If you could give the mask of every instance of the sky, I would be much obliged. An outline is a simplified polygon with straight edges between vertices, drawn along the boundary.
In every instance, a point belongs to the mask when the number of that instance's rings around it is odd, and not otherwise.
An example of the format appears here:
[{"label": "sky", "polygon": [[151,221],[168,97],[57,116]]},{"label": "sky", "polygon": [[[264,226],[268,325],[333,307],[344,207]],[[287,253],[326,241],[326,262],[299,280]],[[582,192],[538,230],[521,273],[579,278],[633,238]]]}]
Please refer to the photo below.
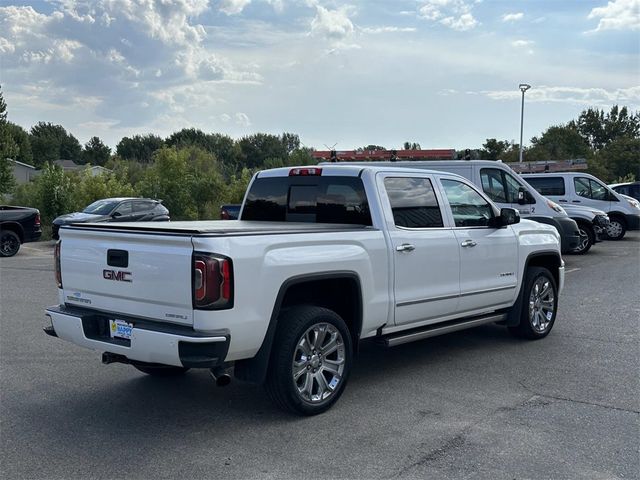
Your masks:
[{"label": "sky", "polygon": [[424,148],[475,148],[489,137],[519,142],[521,101],[520,82],[532,85],[525,95],[524,144],[550,126],[568,122],[589,106],[608,110],[614,103],[640,110],[640,0],[355,0],[348,2],[325,0],[56,0],[27,2],[0,0],[0,80],[10,120],[28,129],[38,121],[60,123],[83,143],[96,134],[113,148],[123,136],[152,133],[164,136],[187,126],[238,137],[257,132],[299,134],[303,145],[325,150],[325,145],[344,150],[374,144],[397,149],[406,141],[417,142]]}]

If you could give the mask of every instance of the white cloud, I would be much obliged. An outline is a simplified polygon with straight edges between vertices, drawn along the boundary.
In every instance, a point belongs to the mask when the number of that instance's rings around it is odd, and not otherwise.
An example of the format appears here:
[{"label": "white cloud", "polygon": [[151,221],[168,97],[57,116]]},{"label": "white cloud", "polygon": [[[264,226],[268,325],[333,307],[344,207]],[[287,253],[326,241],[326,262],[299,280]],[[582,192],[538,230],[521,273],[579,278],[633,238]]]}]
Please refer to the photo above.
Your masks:
[{"label": "white cloud", "polygon": [[5,38],[4,37],[0,37],[0,54],[5,53],[13,53],[15,50],[15,45]]},{"label": "white cloud", "polygon": [[608,2],[606,6],[593,8],[588,16],[588,19],[599,19],[598,25],[593,32],[608,30],[640,30],[640,0],[614,0]]},{"label": "white cloud", "polygon": [[354,32],[354,26],[348,15],[348,9],[343,7],[333,10],[328,9],[316,4],[316,14],[311,23],[311,33],[315,35],[320,35],[335,40],[341,40],[353,34]]},{"label": "white cloud", "polygon": [[242,127],[248,127],[252,124],[249,118],[245,113],[239,112],[234,115],[234,116],[236,124],[237,124]]},{"label": "white cloud", "polygon": [[519,13],[511,13],[503,14],[501,18],[503,22],[512,22],[521,20],[524,16],[525,15],[521,12],[517,12]]},{"label": "white cloud", "polygon": [[512,46],[517,47],[526,47],[530,46],[534,44],[534,42],[529,40],[515,40],[511,42]]},{"label": "white cloud", "polygon": [[228,15],[235,15],[241,13],[247,5],[251,3],[251,0],[222,0],[220,3],[220,10]]},{"label": "white cloud", "polygon": [[360,29],[364,33],[373,34],[388,33],[411,32],[415,32],[417,29],[414,27],[404,27],[386,26],[381,27],[364,27]]},{"label": "white cloud", "polygon": [[[542,85],[538,86],[534,85],[526,94],[526,102],[533,102],[560,103],[565,103],[588,106],[590,105],[599,106],[609,106],[614,103],[618,103],[630,105],[640,105],[640,86],[636,86],[627,88],[609,89],[599,88],[565,87],[549,86]],[[513,100],[521,97],[521,92],[515,88],[511,90],[483,91],[478,92],[494,100]]]},{"label": "white cloud", "polygon": [[458,31],[465,31],[475,28],[479,23],[474,17],[471,11],[474,5],[470,1],[464,0],[425,0],[425,2],[418,10],[418,16],[426,20],[439,23],[445,26]]},{"label": "white cloud", "polygon": [[457,18],[453,17],[448,17],[441,19],[440,23],[453,29],[459,31],[466,31],[471,29],[478,25],[478,23],[470,13],[466,13]]}]

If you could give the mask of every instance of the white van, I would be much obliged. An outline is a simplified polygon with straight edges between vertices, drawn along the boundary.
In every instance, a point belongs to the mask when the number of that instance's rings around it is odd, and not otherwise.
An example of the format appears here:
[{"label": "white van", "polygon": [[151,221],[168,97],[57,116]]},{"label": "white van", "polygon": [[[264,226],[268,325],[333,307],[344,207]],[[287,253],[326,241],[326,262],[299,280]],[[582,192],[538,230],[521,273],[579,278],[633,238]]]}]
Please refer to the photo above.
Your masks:
[{"label": "white van", "polygon": [[635,200],[620,194],[611,189],[602,181],[589,173],[566,173],[527,174],[521,175],[528,183],[542,194],[555,200],[562,204],[571,204],[592,207],[605,211],[609,215],[610,222],[607,231],[608,237],[613,240],[618,240],[624,237],[627,230],[640,230],[640,203]]},{"label": "white van", "polygon": [[579,248],[581,240],[580,231],[576,222],[570,218],[561,206],[544,197],[524,181],[507,165],[501,161],[485,160],[448,160],[444,161],[354,162],[339,162],[366,166],[389,166],[436,170],[458,174],[468,179],[486,194],[500,208],[508,207],[517,209],[520,213],[521,217],[555,226],[561,236],[562,247],[562,253],[569,253]]}]

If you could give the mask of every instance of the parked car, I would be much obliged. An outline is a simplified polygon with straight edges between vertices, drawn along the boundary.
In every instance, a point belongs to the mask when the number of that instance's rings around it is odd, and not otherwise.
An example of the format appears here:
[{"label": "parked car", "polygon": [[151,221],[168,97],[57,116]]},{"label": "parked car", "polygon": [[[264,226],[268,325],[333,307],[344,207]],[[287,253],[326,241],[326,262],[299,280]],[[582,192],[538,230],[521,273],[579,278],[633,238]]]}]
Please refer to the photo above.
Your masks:
[{"label": "parked car", "polygon": [[563,207],[571,219],[576,220],[581,236],[581,241],[577,248],[570,253],[582,255],[587,253],[594,244],[602,241],[608,238],[606,231],[609,226],[609,218],[604,211],[572,204],[565,204]]},{"label": "parked car", "polygon": [[336,402],[344,390],[360,340],[374,339],[388,347],[497,321],[518,336],[534,340],[545,338],[553,327],[564,279],[564,265],[560,252],[560,235],[555,227],[522,219],[514,208],[499,208],[470,181],[455,174],[424,170],[331,164],[321,167],[280,168],[256,173],[250,183],[239,221],[172,222],[161,228],[152,222],[129,224],[77,224],[62,227],[55,251],[55,268],[60,304],[46,309],[48,334],[103,353],[103,363],[125,362],[147,374],[168,376],[184,373],[188,368],[208,368],[221,384],[229,381],[227,370],[233,365],[234,375],[241,380],[265,384],[269,395],[281,408],[306,415],[320,414]]},{"label": "parked car", "polygon": [[620,194],[628,196],[640,201],[640,180],[635,182],[621,183],[608,185],[611,189]]},{"label": "parked car", "polygon": [[55,240],[59,238],[59,230],[62,225],[66,225],[74,223],[119,222],[162,221],[170,221],[169,211],[162,204],[160,200],[156,200],[145,198],[108,198],[95,201],[80,212],[76,212],[59,216],[53,222],[52,235]]},{"label": "parked car", "polygon": [[640,203],[636,200],[622,195],[612,190],[596,177],[586,173],[565,172],[564,173],[523,174],[523,178],[537,189],[546,184],[547,188],[553,184],[553,191],[546,195],[563,205],[570,204],[576,204],[595,208],[605,211],[609,217],[610,221],[607,231],[608,239],[619,240],[623,238],[627,230],[640,230]]},{"label": "parked car", "polygon": [[241,205],[239,204],[228,204],[220,206],[220,220],[237,220],[239,216]]},{"label": "parked car", "polygon": [[18,206],[0,206],[0,257],[10,257],[16,254],[19,250],[22,243],[32,242],[37,241],[42,235],[40,213],[38,209]]},{"label": "parked car", "polygon": [[[501,161],[485,160],[448,160],[446,161],[412,161],[392,162],[388,161],[372,162],[340,162],[344,164],[370,166],[395,166],[416,169],[429,169],[448,172],[460,175],[471,181],[477,188],[482,190],[498,207],[505,207],[517,209],[522,217],[542,223],[553,225],[561,235],[562,253],[571,253],[580,245],[583,238],[575,221],[569,217],[563,208],[551,200],[542,196],[506,164]],[[320,163],[324,165],[330,163]]]}]

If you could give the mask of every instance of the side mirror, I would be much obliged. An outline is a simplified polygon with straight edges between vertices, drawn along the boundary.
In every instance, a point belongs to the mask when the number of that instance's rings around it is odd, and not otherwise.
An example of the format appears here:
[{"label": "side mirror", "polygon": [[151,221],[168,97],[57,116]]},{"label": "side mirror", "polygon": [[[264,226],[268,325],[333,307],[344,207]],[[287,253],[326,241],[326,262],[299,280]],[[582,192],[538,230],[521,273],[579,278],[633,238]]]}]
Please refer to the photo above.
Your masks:
[{"label": "side mirror", "polygon": [[517,203],[521,205],[531,203],[531,196],[529,192],[523,187],[519,187],[518,194]]},{"label": "side mirror", "polygon": [[119,217],[123,215],[119,212],[117,211],[111,214],[112,219],[113,217],[114,219]]},{"label": "side mirror", "polygon": [[517,209],[509,208],[502,208],[500,212],[500,220],[501,226],[505,226],[520,223],[520,215]]}]

